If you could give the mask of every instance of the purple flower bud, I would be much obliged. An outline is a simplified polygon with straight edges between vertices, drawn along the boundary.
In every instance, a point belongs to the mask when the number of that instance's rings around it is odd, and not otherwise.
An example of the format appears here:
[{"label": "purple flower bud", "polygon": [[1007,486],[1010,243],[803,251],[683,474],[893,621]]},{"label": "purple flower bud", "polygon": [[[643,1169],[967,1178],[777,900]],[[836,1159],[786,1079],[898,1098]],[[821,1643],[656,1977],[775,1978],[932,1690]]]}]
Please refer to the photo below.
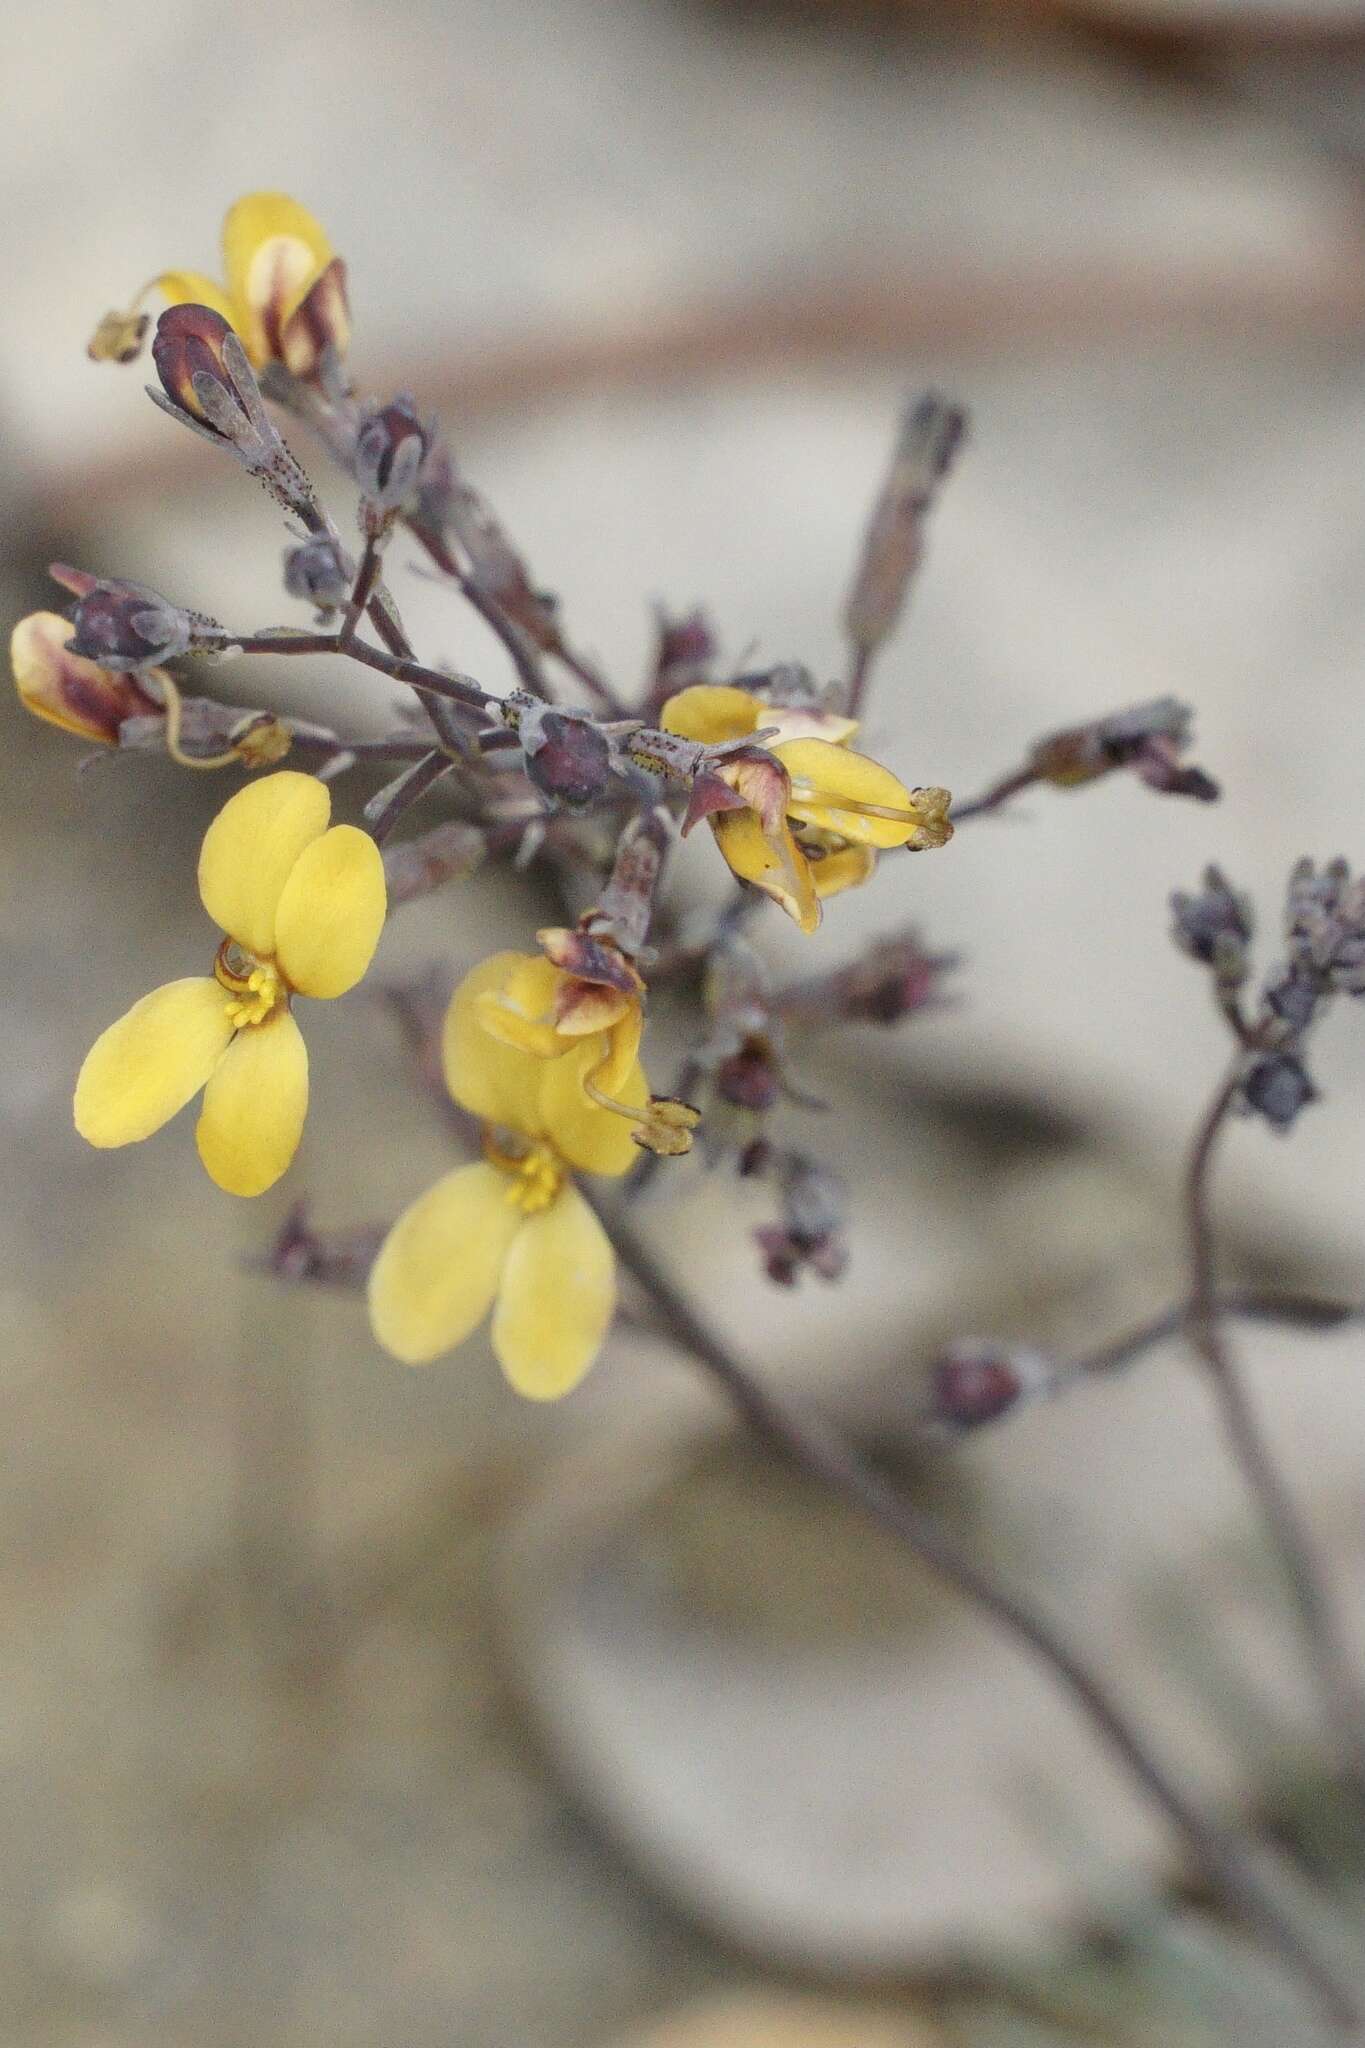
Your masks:
[{"label": "purple flower bud", "polygon": [[1020,1400],[1026,1386],[1014,1356],[1007,1347],[963,1339],[936,1362],[930,1373],[930,1412],[933,1419],[960,1430],[974,1429],[1002,1417]]},{"label": "purple flower bud", "polygon": [[1281,1052],[1268,1055],[1256,1061],[1242,1083],[1242,1095],[1248,1109],[1264,1118],[1275,1129],[1282,1132],[1289,1129],[1306,1106],[1317,1098],[1317,1093],[1300,1060],[1293,1053]]},{"label": "purple flower bud", "polygon": [[1177,945],[1193,958],[1218,970],[1220,979],[1230,986],[1239,986],[1247,974],[1247,951],[1253,932],[1253,914],[1249,899],[1235,892],[1217,867],[1211,866],[1205,872],[1202,891],[1196,895],[1178,891],[1172,896],[1173,936]]},{"label": "purple flower bud", "polygon": [[347,601],[356,573],[356,565],[335,535],[319,534],[291,546],[284,553],[284,586],[289,595],[312,603],[321,613],[339,609]]},{"label": "purple flower bud", "polygon": [[402,394],[386,406],[370,409],[361,421],[356,442],[354,473],[362,494],[375,511],[384,515],[396,513],[415,499],[419,477],[433,440],[432,430],[419,419],[412,398]]}]

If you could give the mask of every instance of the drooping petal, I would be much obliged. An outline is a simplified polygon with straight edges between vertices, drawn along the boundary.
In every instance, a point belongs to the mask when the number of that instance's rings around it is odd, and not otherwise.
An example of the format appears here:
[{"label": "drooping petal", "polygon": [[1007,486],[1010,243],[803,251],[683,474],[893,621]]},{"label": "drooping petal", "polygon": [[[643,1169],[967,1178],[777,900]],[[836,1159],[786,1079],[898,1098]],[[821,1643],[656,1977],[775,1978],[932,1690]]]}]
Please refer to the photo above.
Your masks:
[{"label": "drooping petal", "polygon": [[446,1175],[402,1213],[388,1234],[372,1267],[368,1285],[370,1321],[376,1340],[394,1357],[407,1364],[425,1364],[457,1345],[480,1323],[492,1304],[508,1250],[526,1220],[507,1199],[508,1179],[487,1163],[464,1166]]},{"label": "drooping petal", "polygon": [[301,1136],[308,1103],[308,1057],[302,1034],[288,1009],[281,1009],[264,1023],[241,1029],[209,1078],[195,1138],[202,1163],[214,1182],[227,1192],[244,1197],[256,1196],[271,1187],[290,1166]]},{"label": "drooping petal", "polygon": [[711,746],[745,737],[767,721],[761,716],[765,708],[750,692],[730,686],[699,684],[680,690],[666,701],[660,719],[663,730],[689,740]]},{"label": "drooping petal", "polygon": [[74,1119],[78,1133],[96,1147],[114,1147],[146,1139],[185,1106],[208,1080],[227,1049],[233,1033],[227,994],[212,977],[192,977],[164,985],[143,998],[98,1038],[82,1065],[75,1090]]},{"label": "drooping petal", "polygon": [[223,254],[227,289],[235,308],[234,323],[255,366],[281,355],[283,327],[332,260],[333,252],[324,230],[308,210],[282,192],[259,192],[244,196],[231,207],[223,224]]},{"label": "drooping petal", "polygon": [[589,1080],[603,1093],[629,1108],[643,1108],[649,1099],[648,1083],[637,1059],[623,1075],[615,1071],[615,1062],[609,1061],[609,1040],[601,1036],[578,1042],[573,1049],[554,1060],[541,1063],[539,1109],[541,1127],[559,1153],[578,1170],[615,1177],[627,1172],[639,1156],[630,1119],[593,1101],[584,1089]]},{"label": "drooping petal", "polygon": [[210,916],[243,947],[261,957],[274,953],[276,913],[286,882],[303,851],[325,832],[330,814],[330,797],[326,786],[315,777],[284,769],[245,786],[229,800],[208,828],[200,854],[198,877],[201,897]]},{"label": "drooping petal", "polygon": [[[843,838],[874,847],[890,848],[902,845],[914,835],[920,822],[911,792],[891,772],[869,758],[817,738],[786,742],[774,749],[794,783],[788,807],[791,816]],[[839,800],[901,812],[902,817],[888,818],[841,807]]]},{"label": "drooping petal", "polygon": [[865,883],[875,871],[877,856],[872,848],[862,845],[846,845],[829,854],[823,859],[809,863],[814,889],[822,902],[848,889]]},{"label": "drooping petal", "polygon": [[525,995],[535,981],[525,973],[531,967],[553,979],[555,971],[543,958],[508,951],[491,956],[466,975],[453,996],[443,1027],[442,1052],[446,1084],[454,1100],[474,1115],[536,1137],[542,1134],[539,1106],[542,1074],[548,1063],[545,1058],[490,1033],[487,1022],[489,1007],[484,998],[504,998],[510,985]]},{"label": "drooping petal", "polygon": [[383,928],[387,904],[383,859],[372,836],[348,824],[330,827],[303,849],[286,879],[275,915],[275,958],[293,989],[314,998],[337,998],[358,983],[368,968]]},{"label": "drooping petal", "polygon": [[237,318],[231,299],[221,285],[207,275],[187,270],[163,272],[155,281],[158,288],[170,304],[199,304],[207,306],[234,326]]},{"label": "drooping petal", "polygon": [[327,349],[344,358],[350,342],[350,318],[344,261],[337,257],[321,272],[293,313],[281,324],[280,353],[287,368],[298,378],[313,375]]},{"label": "drooping petal", "polygon": [[785,823],[768,834],[754,811],[719,813],[711,822],[717,844],[734,874],[763,890],[791,916],[803,932],[810,934],[820,925],[820,907],[809,866]]},{"label": "drooping petal", "polygon": [[506,1254],[492,1325],[493,1348],[510,1383],[519,1394],[537,1400],[554,1400],[570,1392],[591,1366],[610,1327],[616,1298],[614,1253],[601,1223],[573,1184],[567,1181],[548,1208],[526,1218]]}]

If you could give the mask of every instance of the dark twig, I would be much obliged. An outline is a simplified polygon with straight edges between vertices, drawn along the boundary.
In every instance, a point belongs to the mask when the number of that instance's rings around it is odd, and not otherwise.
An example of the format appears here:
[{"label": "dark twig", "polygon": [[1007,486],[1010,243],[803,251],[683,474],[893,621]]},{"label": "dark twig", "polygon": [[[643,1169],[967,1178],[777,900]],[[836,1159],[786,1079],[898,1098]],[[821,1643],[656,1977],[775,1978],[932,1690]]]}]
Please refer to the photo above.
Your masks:
[{"label": "dark twig", "polygon": [[1361,2024],[1353,1998],[1283,1912],[1263,1882],[1241,1840],[1198,1809],[1151,1753],[1102,1683],[1052,1627],[994,1579],[940,1525],[897,1490],[820,1415],[800,1410],[779,1398],[735,1358],[664,1273],[631,1225],[603,1204],[598,1210],[624,1267],[647,1294],[671,1337],[709,1373],[756,1435],[782,1457],[860,1509],[897,1539],[921,1562],[994,1621],[1049,1671],[1180,1836],[1214,1895],[1312,1988],[1329,2022],[1345,2036]]},{"label": "dark twig", "polygon": [[1274,1460],[1229,1349],[1221,1324],[1215,1279],[1215,1251],[1210,1206],[1210,1172],[1217,1143],[1238,1095],[1246,1063],[1239,1051],[1215,1093],[1197,1129],[1186,1174],[1185,1201],[1192,1283],[1186,1318],[1187,1332],[1211,1379],[1232,1453],[1263,1513],[1286,1572],[1301,1626],[1306,1651],[1317,1673],[1327,1715],[1357,1795],[1365,1799],[1365,1719],[1359,1683],[1343,1641],[1307,1528]]}]

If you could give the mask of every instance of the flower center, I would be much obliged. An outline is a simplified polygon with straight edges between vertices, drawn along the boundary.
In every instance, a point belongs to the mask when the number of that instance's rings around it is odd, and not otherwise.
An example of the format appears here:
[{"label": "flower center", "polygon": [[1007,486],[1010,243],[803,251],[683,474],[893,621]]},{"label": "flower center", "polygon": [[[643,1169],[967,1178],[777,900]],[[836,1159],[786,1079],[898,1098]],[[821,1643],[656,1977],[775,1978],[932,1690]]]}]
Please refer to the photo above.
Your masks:
[{"label": "flower center", "polygon": [[257,958],[228,938],[220,947],[214,963],[215,977],[232,999],[228,1005],[229,1020],[237,1030],[266,1022],[288,999],[288,986],[274,961]]},{"label": "flower center", "polygon": [[508,1184],[504,1192],[509,1204],[524,1214],[533,1214],[545,1210],[554,1200],[565,1180],[565,1169],[557,1154],[548,1145],[532,1144],[519,1154],[501,1149],[492,1131],[485,1130],[484,1150],[487,1160],[507,1177]]}]

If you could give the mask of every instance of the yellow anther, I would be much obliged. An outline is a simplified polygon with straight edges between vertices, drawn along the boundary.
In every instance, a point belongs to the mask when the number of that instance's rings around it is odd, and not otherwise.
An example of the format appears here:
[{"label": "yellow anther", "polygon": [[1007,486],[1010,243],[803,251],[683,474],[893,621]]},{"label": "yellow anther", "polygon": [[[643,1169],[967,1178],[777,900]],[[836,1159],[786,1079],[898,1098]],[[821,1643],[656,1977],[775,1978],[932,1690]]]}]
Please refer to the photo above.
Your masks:
[{"label": "yellow anther", "polygon": [[229,940],[219,950],[214,966],[215,978],[233,999],[228,1006],[228,1016],[235,1029],[240,1029],[265,1022],[288,999],[288,986],[274,962],[257,960]]},{"label": "yellow anther", "polygon": [[551,1148],[533,1144],[522,1154],[503,1152],[490,1133],[485,1133],[484,1144],[485,1157],[508,1178],[505,1200],[522,1214],[533,1214],[548,1208],[559,1192],[565,1177],[565,1168]]}]

